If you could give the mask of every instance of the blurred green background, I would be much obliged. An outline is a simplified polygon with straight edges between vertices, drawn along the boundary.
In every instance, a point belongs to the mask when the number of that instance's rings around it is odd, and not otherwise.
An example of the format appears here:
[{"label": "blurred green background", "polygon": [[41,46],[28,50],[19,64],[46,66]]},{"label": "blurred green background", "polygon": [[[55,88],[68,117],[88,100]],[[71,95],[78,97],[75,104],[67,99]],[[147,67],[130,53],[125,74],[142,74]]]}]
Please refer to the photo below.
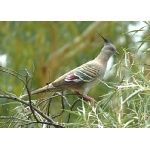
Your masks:
[{"label": "blurred green background", "polygon": [[[85,22],[81,21],[65,22],[61,22],[44,21],[40,22],[0,22],[0,64],[3,66],[15,71],[23,74],[25,73],[24,69],[27,69],[33,76],[33,80],[31,89],[36,89],[43,86],[48,82],[52,81],[61,75],[74,68],[90,60],[95,58],[100,52],[100,51],[103,46],[103,41],[98,34],[98,32],[115,45],[121,56],[114,56],[110,61],[112,65],[119,61],[121,57],[123,52],[123,48],[130,49],[128,50],[136,53],[141,43],[139,41],[147,36],[148,32],[142,31],[144,29],[148,30],[149,28],[145,22],[111,22],[113,21],[106,22],[102,21],[98,22],[90,22],[92,21]],[[20,95],[25,92],[23,88],[23,84],[15,78],[7,74],[0,72],[0,89],[13,93],[19,96]],[[96,99],[97,101],[101,100],[100,96],[109,92],[109,88],[103,84],[99,84],[89,92],[89,95]],[[104,77],[105,81],[122,82],[117,80],[116,75],[115,66],[112,70],[110,66],[109,69],[106,73],[107,76]],[[8,110],[8,105],[3,104],[8,102],[0,98],[0,115],[8,115],[12,112]],[[140,33],[139,31],[136,35],[136,31],[129,33],[129,31],[142,28]],[[149,47],[147,42],[143,47],[143,49]],[[147,62],[149,61],[146,56]],[[10,110],[11,105],[9,105]]]}]

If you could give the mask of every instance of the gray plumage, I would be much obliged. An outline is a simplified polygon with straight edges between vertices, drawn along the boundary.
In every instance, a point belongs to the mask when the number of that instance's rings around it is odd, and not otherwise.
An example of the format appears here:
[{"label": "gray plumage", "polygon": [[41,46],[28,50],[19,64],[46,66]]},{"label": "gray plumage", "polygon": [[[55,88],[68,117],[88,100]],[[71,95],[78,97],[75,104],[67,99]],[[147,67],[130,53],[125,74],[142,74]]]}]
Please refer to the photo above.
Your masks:
[{"label": "gray plumage", "polygon": [[[51,83],[43,87],[31,92],[31,96],[32,95],[49,91],[63,91],[67,89],[71,90],[76,92],[78,96],[86,100],[91,102],[95,100],[94,99],[88,96],[87,95],[87,94],[91,88],[98,84],[103,77],[105,73],[107,65],[107,63],[110,57],[114,54],[119,54],[116,49],[114,45],[112,44],[106,39],[103,36],[99,35],[103,38],[104,42],[104,46],[101,51],[100,53],[95,59],[88,62],[68,72],[57,79]],[[23,98],[27,96],[29,94],[24,94],[26,95],[23,95],[19,98]]]}]

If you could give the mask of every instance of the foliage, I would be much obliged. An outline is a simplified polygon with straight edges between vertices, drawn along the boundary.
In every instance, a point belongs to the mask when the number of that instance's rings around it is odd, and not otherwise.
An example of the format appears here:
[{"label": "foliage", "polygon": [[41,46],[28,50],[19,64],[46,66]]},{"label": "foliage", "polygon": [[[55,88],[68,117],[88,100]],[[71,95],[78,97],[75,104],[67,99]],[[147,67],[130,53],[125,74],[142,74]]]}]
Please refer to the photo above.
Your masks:
[{"label": "foliage", "polygon": [[[129,27],[133,24],[135,28],[140,22],[1,22],[0,25],[1,28],[0,33],[1,39],[0,54],[7,54],[7,63],[6,67],[0,67],[1,76],[0,95],[0,126],[5,127],[87,127],[150,127],[149,108],[149,76],[149,38],[148,34],[149,30],[149,22],[143,22],[146,24],[139,29],[131,30],[129,33]],[[110,74],[110,76],[106,76],[103,81],[88,94],[93,96],[98,102],[94,106],[77,98],[72,92],[68,91],[61,93],[58,92],[30,97],[30,90],[41,87],[71,69],[95,57],[98,53],[103,43],[100,41],[97,33],[98,31],[115,45],[120,53],[120,57],[114,57],[113,65],[106,74]],[[18,97],[24,92],[28,92],[29,96],[26,100]],[[140,40],[137,41],[138,35],[140,33]]]}]

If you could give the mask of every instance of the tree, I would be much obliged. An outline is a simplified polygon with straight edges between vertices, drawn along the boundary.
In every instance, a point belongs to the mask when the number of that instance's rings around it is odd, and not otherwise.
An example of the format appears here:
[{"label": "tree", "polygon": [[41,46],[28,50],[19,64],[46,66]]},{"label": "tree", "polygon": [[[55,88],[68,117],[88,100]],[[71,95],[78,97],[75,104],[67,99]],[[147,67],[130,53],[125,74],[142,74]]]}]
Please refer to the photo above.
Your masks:
[{"label": "tree", "polygon": [[[1,74],[1,83],[0,105],[1,127],[41,127],[45,125],[50,125],[54,127],[130,127],[135,127],[148,126],[150,121],[146,117],[149,112],[148,109],[149,106],[146,102],[149,96],[148,92],[149,66],[148,54],[149,42],[148,32],[149,28],[149,23],[144,21],[145,25],[136,30],[129,31],[129,27],[139,25],[139,22],[0,22],[1,31],[0,32],[1,39],[0,53],[7,56],[7,62],[6,66],[0,68]],[[26,100],[20,100],[18,96],[25,92],[30,92],[32,89],[36,89],[43,86],[48,82],[52,81],[59,76],[73,68],[95,57],[99,52],[103,44],[98,35],[97,32],[99,32],[116,46],[120,54],[119,58],[115,57],[112,65],[108,71],[109,71],[110,76],[106,76],[104,81],[89,93],[98,101],[96,108],[78,99],[75,95],[68,91],[65,93],[47,93],[30,98],[29,96]],[[136,37],[137,37],[138,33],[141,33],[140,37],[142,38],[138,42]],[[134,117],[139,119],[130,119]],[[139,116],[139,113],[144,115]],[[141,104],[138,109],[139,103]],[[142,124],[143,119],[145,118]]]}]

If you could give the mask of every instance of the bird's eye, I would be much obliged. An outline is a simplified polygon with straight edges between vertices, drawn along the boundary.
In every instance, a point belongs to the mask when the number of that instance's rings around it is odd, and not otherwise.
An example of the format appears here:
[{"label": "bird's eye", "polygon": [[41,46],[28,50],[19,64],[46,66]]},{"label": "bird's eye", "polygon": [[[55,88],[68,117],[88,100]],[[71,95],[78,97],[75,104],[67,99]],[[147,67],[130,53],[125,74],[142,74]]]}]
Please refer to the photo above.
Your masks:
[{"label": "bird's eye", "polygon": [[110,47],[109,50],[114,51],[114,48]]}]

